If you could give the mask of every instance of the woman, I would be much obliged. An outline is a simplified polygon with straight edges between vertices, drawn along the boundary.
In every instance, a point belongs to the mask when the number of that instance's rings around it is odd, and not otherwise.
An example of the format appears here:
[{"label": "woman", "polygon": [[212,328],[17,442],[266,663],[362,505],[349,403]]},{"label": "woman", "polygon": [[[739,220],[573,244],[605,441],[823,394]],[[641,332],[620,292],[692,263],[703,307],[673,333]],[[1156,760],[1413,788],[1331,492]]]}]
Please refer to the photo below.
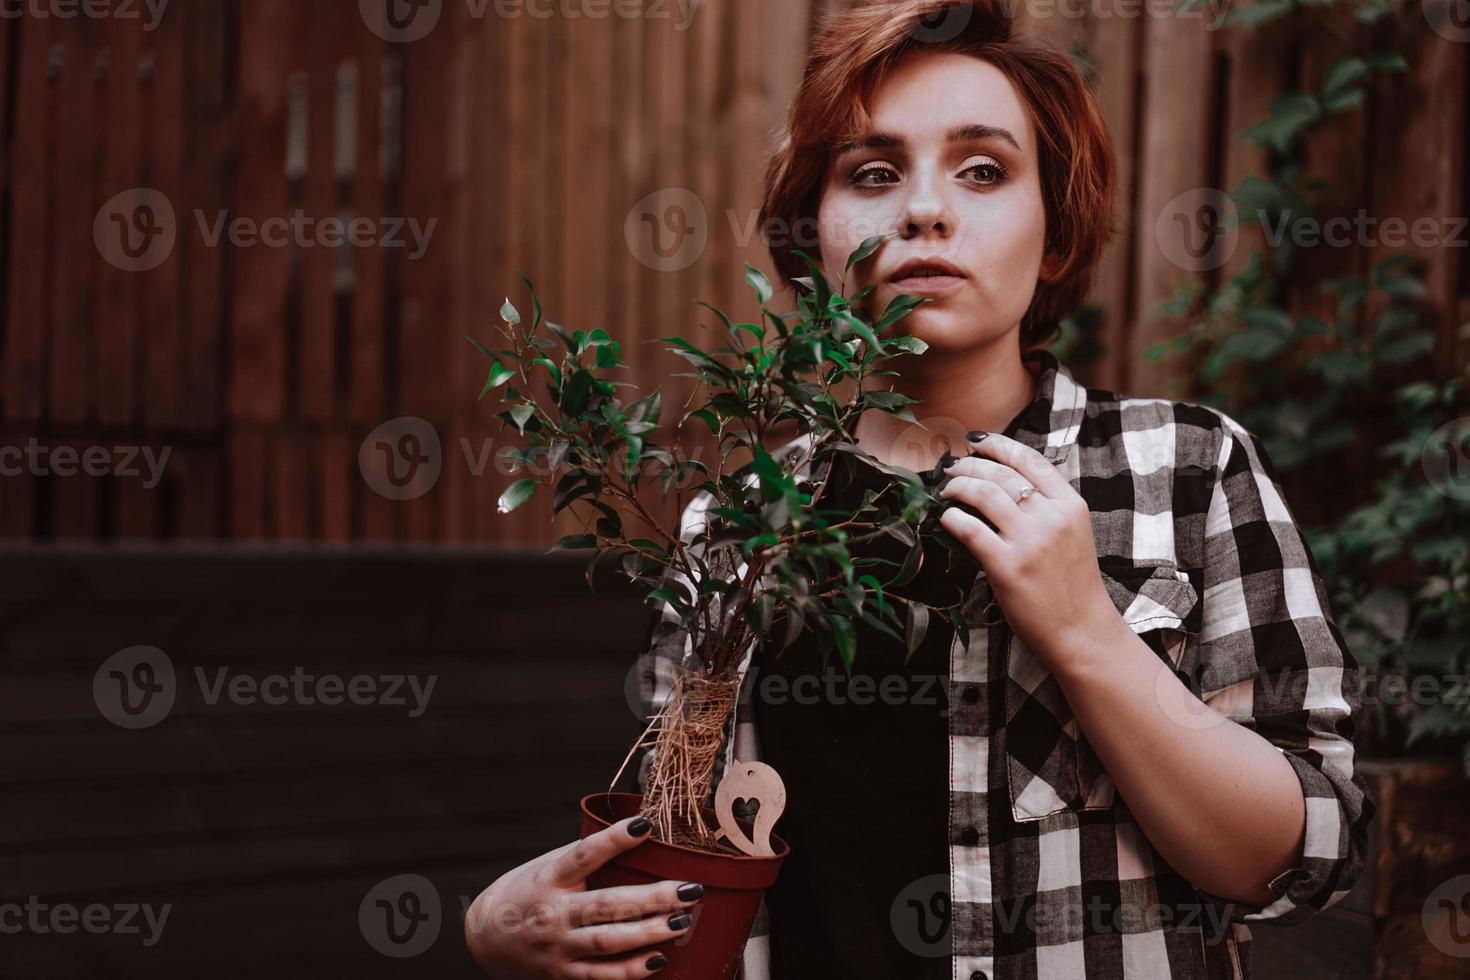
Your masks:
[{"label": "woman", "polygon": [[[814,669],[811,647],[752,663],[729,757],[767,759],[784,775],[789,799],[780,830],[794,848],[746,946],[744,978],[1248,978],[1250,922],[1292,922],[1341,900],[1359,875],[1372,805],[1353,769],[1352,720],[1360,699],[1356,666],[1329,614],[1324,589],[1260,442],[1226,414],[1205,406],[1084,389],[1042,346],[1079,302],[1113,225],[1113,158],[1097,106],[1068,59],[1013,33],[1002,2],[917,1],[865,5],[831,16],[815,41],[783,146],[768,168],[765,222],[798,229],[815,218],[823,267],[836,274],[857,244],[875,233],[893,236],[848,278],[852,292],[875,282],[874,310],[902,292],[929,298],[902,323],[931,349],[907,363],[896,387],[915,398],[921,433],[877,412],[859,421],[858,442],[877,458],[923,472],[941,456],[930,434],[967,446],[962,459],[945,458],[943,527],[974,556],[968,569],[928,560],[910,595],[967,595],[968,645],[937,626],[911,659],[878,633],[861,637],[859,665],[900,682],[901,698],[763,697],[757,676],[795,678]],[[656,950],[691,927],[698,882],[585,892],[586,874],[649,832],[635,819],[541,857],[499,878],[472,906],[466,933],[474,956],[495,977],[643,977],[664,965]],[[649,652],[650,711],[677,668],[677,650]],[[771,249],[788,281],[803,272],[790,242]],[[861,471],[835,484],[833,502],[859,499]],[[537,908],[538,928],[496,927],[494,915],[515,920]],[[940,679],[940,707],[917,697],[924,677]]]}]

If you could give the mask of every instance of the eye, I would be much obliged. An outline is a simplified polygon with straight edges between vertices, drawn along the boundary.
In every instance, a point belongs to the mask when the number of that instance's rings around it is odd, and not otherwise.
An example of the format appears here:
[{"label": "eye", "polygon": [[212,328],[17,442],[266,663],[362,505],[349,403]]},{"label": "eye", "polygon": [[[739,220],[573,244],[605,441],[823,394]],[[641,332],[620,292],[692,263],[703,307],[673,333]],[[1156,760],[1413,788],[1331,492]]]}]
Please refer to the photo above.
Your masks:
[{"label": "eye", "polygon": [[1009,175],[1007,168],[998,161],[991,160],[972,165],[964,170],[964,174],[978,173],[982,176],[974,182],[983,185],[990,185],[1002,183]]},{"label": "eye", "polygon": [[[870,188],[887,185],[896,181],[898,174],[888,166],[880,164],[868,164],[855,171],[849,179],[849,183],[854,186]],[[892,180],[885,179],[877,180],[881,177],[891,177]]]}]

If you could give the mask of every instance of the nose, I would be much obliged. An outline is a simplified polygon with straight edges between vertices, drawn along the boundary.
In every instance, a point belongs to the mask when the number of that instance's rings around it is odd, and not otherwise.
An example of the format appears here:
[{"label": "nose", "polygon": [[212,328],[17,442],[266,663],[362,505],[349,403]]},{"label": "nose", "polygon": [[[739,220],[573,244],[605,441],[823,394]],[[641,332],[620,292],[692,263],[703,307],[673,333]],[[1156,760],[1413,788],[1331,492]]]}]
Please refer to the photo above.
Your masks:
[{"label": "nose", "polygon": [[940,187],[938,178],[930,173],[916,173],[909,185],[909,192],[904,200],[898,226],[904,240],[931,234],[941,238],[949,238],[954,229],[954,220]]}]

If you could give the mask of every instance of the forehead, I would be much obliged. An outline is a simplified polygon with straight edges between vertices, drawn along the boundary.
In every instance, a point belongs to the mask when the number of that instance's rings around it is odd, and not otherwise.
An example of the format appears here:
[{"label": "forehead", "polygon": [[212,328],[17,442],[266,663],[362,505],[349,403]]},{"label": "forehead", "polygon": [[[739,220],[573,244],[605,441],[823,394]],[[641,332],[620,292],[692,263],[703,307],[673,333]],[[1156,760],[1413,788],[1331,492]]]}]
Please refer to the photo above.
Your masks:
[{"label": "forehead", "polygon": [[963,53],[915,51],[898,60],[871,93],[867,106],[873,129],[897,135],[914,144],[942,140],[949,130],[976,124],[1006,129],[1013,134],[1022,151],[1030,154],[1035,146],[1029,111],[1011,80],[995,64]]}]

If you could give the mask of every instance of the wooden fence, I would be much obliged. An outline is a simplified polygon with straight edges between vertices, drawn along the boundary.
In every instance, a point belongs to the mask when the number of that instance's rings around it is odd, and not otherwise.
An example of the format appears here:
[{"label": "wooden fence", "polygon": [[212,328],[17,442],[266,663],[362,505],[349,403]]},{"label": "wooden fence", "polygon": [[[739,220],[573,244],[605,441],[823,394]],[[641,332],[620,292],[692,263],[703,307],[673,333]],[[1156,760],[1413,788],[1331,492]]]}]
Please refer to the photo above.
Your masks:
[{"label": "wooden fence", "polygon": [[[492,504],[505,481],[490,460],[495,430],[474,398],[484,369],[463,335],[484,330],[524,269],[561,323],[606,326],[638,352],[635,381],[656,382],[675,363],[636,342],[696,325],[695,297],[748,313],[740,262],[770,266],[754,224],[763,162],[793,89],[818,0],[708,0],[697,6],[648,3],[645,17],[591,15],[621,8],[563,0],[550,18],[472,0],[428,4],[439,22],[415,40],[369,23],[353,0],[177,0],[154,26],[139,3],[140,19],[37,16],[0,19],[0,99],[5,121],[0,217],[0,444],[11,463],[0,483],[0,536],[16,538],[198,538],[543,543],[554,535],[544,503],[501,518]],[[1326,213],[1446,217],[1466,214],[1467,47],[1431,32],[1416,2],[1376,29],[1343,20],[1342,33],[1305,36],[1292,17],[1259,32],[1206,31],[1206,17],[1149,17],[1123,2],[1069,18],[1069,4],[1028,4],[1022,24],[1089,58],[1123,166],[1125,228],[1095,283],[1107,357],[1080,372],[1087,381],[1142,394],[1164,393],[1180,366],[1147,364],[1139,353],[1170,328],[1144,314],[1185,278],[1159,249],[1152,227],[1177,194],[1199,187],[1231,188],[1264,165],[1260,154],[1236,138],[1288,84],[1317,76],[1357,33],[1397,44],[1412,65],[1310,147],[1309,168],[1333,181]],[[1463,247],[1420,250],[1433,304],[1443,318],[1442,363],[1455,361],[1452,330],[1470,314],[1470,262]],[[641,238],[643,219],[687,218],[693,201],[697,261],[671,271]],[[1381,251],[1322,248],[1308,260],[1360,273]],[[368,244],[331,247],[321,221],[356,218]],[[362,447],[379,425],[404,416],[424,420],[430,430],[393,425]],[[281,247],[254,242],[255,229],[292,240]],[[315,230],[291,231],[282,221],[299,212]]]}]

